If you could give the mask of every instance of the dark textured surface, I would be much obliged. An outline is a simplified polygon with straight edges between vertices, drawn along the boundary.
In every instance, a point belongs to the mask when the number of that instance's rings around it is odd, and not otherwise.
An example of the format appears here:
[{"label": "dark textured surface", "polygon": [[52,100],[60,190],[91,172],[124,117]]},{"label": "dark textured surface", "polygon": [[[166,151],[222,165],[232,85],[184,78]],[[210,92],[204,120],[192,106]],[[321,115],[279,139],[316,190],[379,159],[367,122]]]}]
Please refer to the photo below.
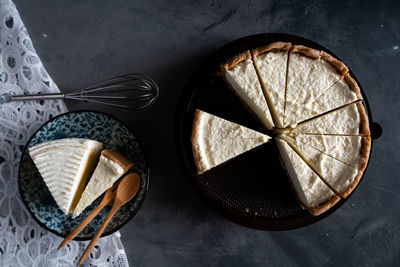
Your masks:
[{"label": "dark textured surface", "polygon": [[[139,71],[148,73],[158,82],[161,92],[159,100],[150,110],[129,114],[111,113],[118,116],[138,132],[148,156],[151,169],[150,189],[142,208],[134,219],[122,229],[121,233],[131,266],[159,266],[220,265],[224,266],[289,265],[397,265],[400,259],[400,181],[398,172],[400,141],[400,92],[399,88],[400,36],[400,2],[356,1],[332,1],[324,4],[319,1],[258,1],[236,1],[228,2],[206,1],[140,1],[30,1],[14,0],[30,34],[36,49],[49,73],[58,85],[66,91],[119,74]],[[260,32],[286,32],[306,37],[323,45],[342,58],[353,71],[363,86],[369,100],[374,119],[383,126],[383,136],[376,142],[368,171],[358,189],[342,207],[323,220],[305,228],[282,232],[270,232],[248,229],[230,222],[221,217],[199,199],[183,176],[175,154],[173,126],[175,110],[179,95],[190,74],[208,54],[228,42],[243,36]],[[74,105],[70,109],[78,109],[84,106]]]}]

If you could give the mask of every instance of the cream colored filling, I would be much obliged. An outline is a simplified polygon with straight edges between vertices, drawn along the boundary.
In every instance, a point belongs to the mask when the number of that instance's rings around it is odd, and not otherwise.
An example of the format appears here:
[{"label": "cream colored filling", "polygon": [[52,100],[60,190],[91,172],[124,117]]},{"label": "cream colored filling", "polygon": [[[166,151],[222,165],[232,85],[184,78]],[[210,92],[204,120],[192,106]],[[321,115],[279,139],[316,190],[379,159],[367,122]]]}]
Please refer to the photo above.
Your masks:
[{"label": "cream colored filling", "polygon": [[346,106],[310,120],[302,123],[291,131],[295,133],[320,134],[357,135],[359,134],[360,121],[361,121],[359,113],[357,108],[356,103]]},{"label": "cream colored filling", "polygon": [[294,140],[288,137],[283,137],[289,141],[296,150],[307,163],[327,184],[333,190],[343,196],[348,188],[353,182],[358,173],[358,170],[319,151],[299,141]]},{"label": "cream colored filling", "polygon": [[331,64],[322,59],[314,59],[303,55],[299,53],[291,53],[289,57],[289,62],[287,82],[285,117],[284,126],[294,125],[314,115],[320,114],[316,109],[313,113],[312,104],[313,102],[337,81],[340,80],[341,76]]},{"label": "cream colored filling", "polygon": [[254,62],[258,71],[264,92],[267,98],[273,118],[277,127],[282,129],[283,125],[284,112],[285,100],[285,90],[286,78],[287,62],[288,52],[269,52],[257,56],[254,60]]},{"label": "cream colored filling", "polygon": [[115,183],[125,172],[122,166],[115,162],[102,155],[101,154],[100,159],[94,172],[90,180],[82,194],[80,199],[73,213],[73,218],[77,217],[81,212],[95,200]]},{"label": "cream colored filling", "polygon": [[73,139],[62,139],[39,144],[39,145],[29,148],[29,152],[45,183],[60,209],[66,214],[72,212],[75,199],[80,197],[81,190],[84,186],[92,173],[87,168],[98,158],[101,148],[101,143],[92,140],[71,138]]},{"label": "cream colored filling", "polygon": [[324,153],[357,169],[361,168],[363,161],[361,153],[362,139],[368,137],[354,136],[346,136],[324,135],[314,135],[296,134],[293,138],[318,150],[323,153]]},{"label": "cream colored filling", "polygon": [[198,148],[198,155],[201,168],[200,172],[203,172],[216,166],[247,151],[265,143],[270,139],[270,137],[261,133],[223,119],[205,112],[201,112],[197,135],[196,144]]},{"label": "cream colored filling", "polygon": [[235,91],[240,98],[246,103],[259,119],[268,129],[272,129],[274,125],[271,116],[268,106],[263,93],[255,70],[251,59],[248,59],[241,62],[228,71],[224,72],[226,79],[231,86]]},{"label": "cream colored filling", "polygon": [[284,140],[277,138],[276,140],[281,156],[283,160],[292,183],[295,189],[297,195],[300,200],[306,207],[311,208],[315,208],[333,197],[334,193],[318,176],[301,158]]}]

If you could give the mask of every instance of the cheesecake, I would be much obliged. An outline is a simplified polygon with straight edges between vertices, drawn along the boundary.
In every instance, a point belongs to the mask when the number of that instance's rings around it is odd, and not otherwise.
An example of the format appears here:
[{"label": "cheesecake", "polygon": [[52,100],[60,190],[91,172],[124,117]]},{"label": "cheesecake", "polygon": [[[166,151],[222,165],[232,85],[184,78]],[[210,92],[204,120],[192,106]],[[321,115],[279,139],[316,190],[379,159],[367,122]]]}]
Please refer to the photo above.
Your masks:
[{"label": "cheesecake", "polygon": [[322,51],[299,45],[295,45],[291,47],[288,62],[286,92],[285,106],[284,127],[294,125],[306,119],[304,115],[311,109],[311,104],[321,95],[338,81],[348,72],[347,67],[341,62],[326,53]]},{"label": "cheesecake", "polygon": [[360,181],[362,175],[362,171],[340,161],[317,150],[310,146],[286,136],[281,136],[300,156],[318,175],[326,184],[330,188],[338,195],[342,198],[346,198],[354,189]]},{"label": "cheesecake", "polygon": [[311,112],[307,113],[305,112],[302,117],[299,118],[298,121],[302,121],[308,119],[312,117],[349,104],[358,100],[362,100],[361,92],[355,80],[348,74],[347,74],[341,79],[336,82],[320,96],[313,101],[311,105]]},{"label": "cheesecake", "polygon": [[235,157],[259,146],[269,141],[270,137],[261,133],[200,110],[196,110],[192,131],[192,136],[191,138],[193,154],[198,173],[201,174],[212,168],[228,161]]},{"label": "cheesecake", "polygon": [[340,199],[323,181],[302,159],[289,145],[287,142],[280,138],[277,138],[276,140],[285,169],[290,179],[293,188],[299,201],[303,207],[307,208],[312,215],[316,216],[326,211],[339,201]]},{"label": "cheesecake", "polygon": [[299,134],[290,136],[297,141],[299,141],[312,147],[319,151],[328,155],[353,167],[363,171],[367,165],[370,153],[371,142],[371,138],[368,136],[354,136],[322,135]]},{"label": "cheesecake", "polygon": [[268,105],[263,92],[249,51],[240,54],[228,62],[222,65],[221,70],[225,81],[241,100],[263,124],[265,128],[272,129],[274,125]]},{"label": "cheesecake", "polygon": [[70,214],[76,207],[87,182],[90,178],[94,170],[102,147],[101,143],[93,140],[76,138],[66,138],[42,143],[29,148],[29,153],[52,196],[60,209],[66,214]]},{"label": "cheesecake", "polygon": [[108,189],[112,187],[114,183],[134,165],[132,161],[123,154],[114,149],[108,150],[103,150],[97,165],[89,182],[85,188],[77,205],[73,213],[72,217],[75,218],[88,206]]},{"label": "cheesecake", "polygon": [[290,128],[288,130],[294,133],[339,135],[353,135],[368,136],[370,135],[368,119],[361,101],[350,104],[317,116],[299,124],[294,129]]},{"label": "cheesecake", "polygon": [[[222,75],[228,87],[233,90],[258,118],[269,132],[273,132],[282,162],[301,206],[307,208],[312,215],[318,215],[326,211],[342,198],[346,198],[358,184],[367,165],[371,147],[371,141],[368,118],[363,103],[363,99],[360,88],[344,63],[324,51],[300,45],[283,42],[275,42],[264,46],[247,50],[222,65]],[[193,123],[191,140],[194,160],[199,175],[267,142],[272,138],[266,135],[200,110],[196,110]]]},{"label": "cheesecake", "polygon": [[285,99],[286,74],[288,59],[288,52],[291,47],[291,43],[277,42],[252,50],[252,55],[259,79],[261,83],[264,94],[271,111],[273,120],[277,128],[282,128],[283,126]]}]

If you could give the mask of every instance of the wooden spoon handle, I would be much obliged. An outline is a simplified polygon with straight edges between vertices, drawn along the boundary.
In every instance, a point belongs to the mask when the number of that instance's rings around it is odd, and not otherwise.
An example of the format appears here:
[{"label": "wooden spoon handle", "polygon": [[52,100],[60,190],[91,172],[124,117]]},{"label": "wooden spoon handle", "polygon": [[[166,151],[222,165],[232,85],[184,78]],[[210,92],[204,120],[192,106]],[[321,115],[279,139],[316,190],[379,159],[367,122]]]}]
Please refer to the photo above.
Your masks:
[{"label": "wooden spoon handle", "polygon": [[116,200],[110,212],[105,220],[94,237],[93,237],[91,241],[82,255],[77,265],[80,266],[87,257],[97,242],[101,235],[104,231],[109,222],[113,216],[123,204],[124,203],[120,203]]},{"label": "wooden spoon handle", "polygon": [[81,223],[74,229],[68,234],[60,244],[58,248],[59,251],[62,248],[77,236],[86,226],[86,225],[90,223],[93,218],[97,215],[99,211],[103,209],[106,205],[112,201],[111,199],[108,201],[102,201]]}]

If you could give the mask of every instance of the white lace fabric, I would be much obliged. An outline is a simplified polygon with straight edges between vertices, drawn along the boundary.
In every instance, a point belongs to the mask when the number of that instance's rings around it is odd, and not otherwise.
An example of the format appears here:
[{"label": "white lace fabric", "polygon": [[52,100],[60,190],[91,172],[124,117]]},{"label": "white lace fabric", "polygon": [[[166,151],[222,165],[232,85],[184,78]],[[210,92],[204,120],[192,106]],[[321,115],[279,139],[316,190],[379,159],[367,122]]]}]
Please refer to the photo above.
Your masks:
[{"label": "white lace fabric", "polygon": [[[88,242],[71,242],[61,250],[57,251],[58,246],[63,239],[43,229],[33,220],[23,204],[18,191],[18,166],[22,150],[29,138],[45,121],[56,115],[68,111],[63,101],[47,101],[41,102],[13,102],[0,105],[0,266],[75,266]],[[25,27],[14,4],[9,0],[0,0],[0,95],[5,93],[18,94],[54,93],[60,91],[47,73],[34,49]],[[121,242],[119,232],[104,238],[101,238],[90,255],[84,263],[84,266],[114,266],[123,267],[128,266],[127,258]]]}]

